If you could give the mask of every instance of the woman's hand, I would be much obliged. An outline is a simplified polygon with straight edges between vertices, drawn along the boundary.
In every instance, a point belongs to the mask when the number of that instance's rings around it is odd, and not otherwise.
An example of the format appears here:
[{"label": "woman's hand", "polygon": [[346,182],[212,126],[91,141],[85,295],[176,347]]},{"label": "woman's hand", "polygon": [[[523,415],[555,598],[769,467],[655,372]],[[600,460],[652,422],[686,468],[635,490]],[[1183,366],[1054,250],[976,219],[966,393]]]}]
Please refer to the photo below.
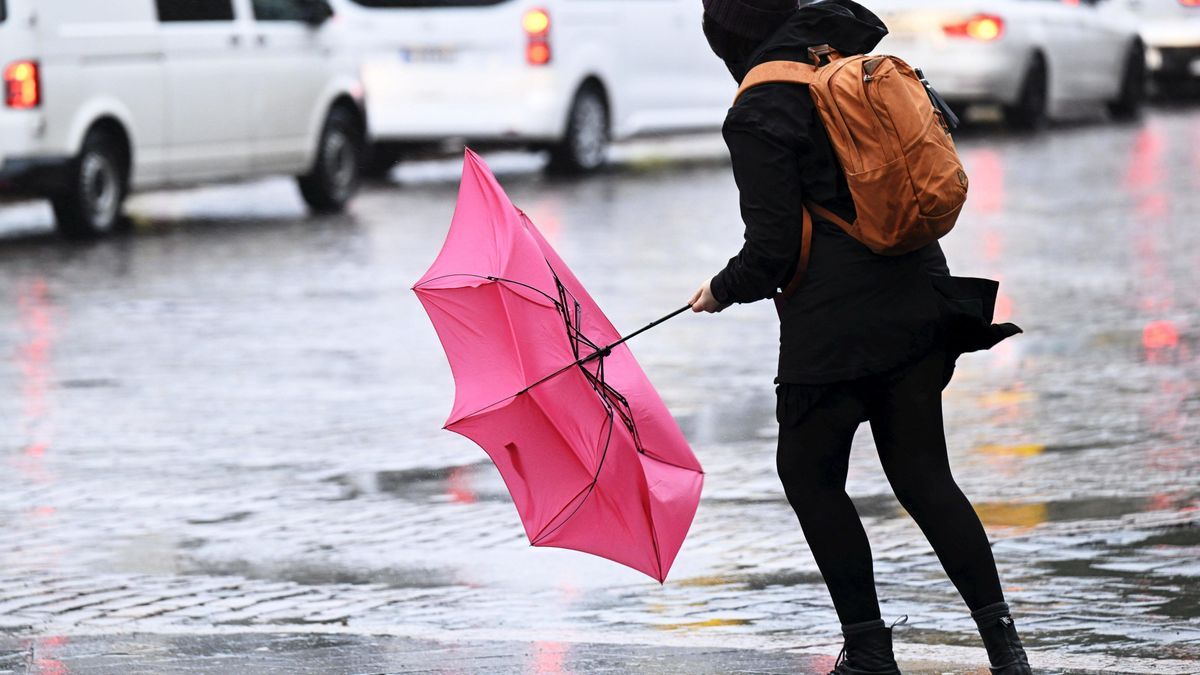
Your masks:
[{"label": "woman's hand", "polygon": [[700,288],[693,296],[689,302],[694,313],[706,312],[709,313],[719,313],[729,306],[720,303],[716,300],[711,291],[711,279],[703,284]]}]

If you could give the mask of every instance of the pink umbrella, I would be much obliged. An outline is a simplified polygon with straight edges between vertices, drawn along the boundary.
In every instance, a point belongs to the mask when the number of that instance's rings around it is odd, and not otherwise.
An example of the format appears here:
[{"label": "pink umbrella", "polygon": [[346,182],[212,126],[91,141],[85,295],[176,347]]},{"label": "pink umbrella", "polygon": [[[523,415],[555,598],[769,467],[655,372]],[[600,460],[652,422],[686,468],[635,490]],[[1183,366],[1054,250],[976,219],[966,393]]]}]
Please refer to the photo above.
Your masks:
[{"label": "pink umbrella", "polygon": [[480,444],[498,468],[512,496],[532,545],[573,549],[605,557],[664,581],[694,517],[704,473],[672,416],[625,344],[627,339],[688,309],[683,308],[623,339],[530,220],[512,204],[482,159],[468,148],[455,213],[443,249],[414,289],[435,326],[450,363],[456,386],[454,407],[444,427]]}]

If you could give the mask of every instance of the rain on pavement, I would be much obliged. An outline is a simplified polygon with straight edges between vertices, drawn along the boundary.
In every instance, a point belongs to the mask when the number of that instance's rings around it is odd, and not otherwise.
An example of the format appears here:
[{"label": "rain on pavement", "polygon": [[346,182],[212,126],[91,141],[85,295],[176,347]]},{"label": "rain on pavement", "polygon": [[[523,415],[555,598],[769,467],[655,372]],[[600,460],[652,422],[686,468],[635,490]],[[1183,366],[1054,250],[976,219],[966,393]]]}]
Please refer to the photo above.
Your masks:
[{"label": "rain on pavement", "polygon": [[[452,159],[401,166],[397,184],[367,189],[346,217],[308,218],[287,180],[143,195],[132,201],[133,233],[91,244],[67,244],[51,236],[48,208],[21,203],[0,209],[0,440],[4,489],[0,493],[0,652],[0,671],[46,645],[59,650],[98,634],[234,632],[391,634],[421,640],[546,640],[515,666],[534,673],[568,669],[573,642],[781,649],[833,656],[840,642],[829,600],[774,474],[775,321],[770,303],[731,308],[717,317],[685,314],[637,338],[631,347],[679,421],[708,474],[694,527],[665,586],[606,561],[568,551],[529,548],[504,486],[480,449],[441,428],[452,399],[453,383],[435,334],[410,288],[439,250],[454,207],[458,162]],[[944,243],[953,273],[1002,280],[998,321],[1013,320],[1027,332],[988,353],[965,356],[945,397],[953,467],[988,529],[1019,623],[1043,665],[1092,671],[1191,672],[1200,656],[1200,238],[1200,108],[1158,108],[1132,126],[1064,125],[1030,138],[982,126],[958,138],[973,187],[965,217]],[[501,182],[565,258],[619,328],[628,331],[675,309],[741,245],[736,190],[716,136],[628,146],[612,171],[582,180],[547,180],[526,155],[496,157]],[[857,438],[849,484],[871,537],[885,616],[910,615],[898,636],[902,658],[984,664],[964,608],[919,532],[890,495],[867,433]],[[52,658],[25,662],[33,672],[69,672]]]}]

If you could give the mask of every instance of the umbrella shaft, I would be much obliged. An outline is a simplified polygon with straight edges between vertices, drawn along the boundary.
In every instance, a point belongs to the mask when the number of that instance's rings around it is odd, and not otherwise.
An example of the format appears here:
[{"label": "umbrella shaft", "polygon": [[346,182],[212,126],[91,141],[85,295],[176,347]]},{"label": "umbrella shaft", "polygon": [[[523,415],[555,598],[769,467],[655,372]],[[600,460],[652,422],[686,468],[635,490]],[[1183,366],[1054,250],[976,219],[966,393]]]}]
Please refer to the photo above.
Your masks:
[{"label": "umbrella shaft", "polygon": [[690,309],[693,305],[689,304],[651,323],[611,344],[599,349],[591,354],[563,367],[559,370],[544,377],[520,391],[518,395],[523,394],[537,386],[563,373],[572,368],[583,364],[594,359],[606,357],[610,354],[612,349],[672,318]]},{"label": "umbrella shaft", "polygon": [[655,321],[628,335],[623,337],[618,341],[589,356],[585,360],[593,358],[600,354],[607,356],[612,349],[641,334],[669,320],[690,309],[693,305],[689,304]]}]

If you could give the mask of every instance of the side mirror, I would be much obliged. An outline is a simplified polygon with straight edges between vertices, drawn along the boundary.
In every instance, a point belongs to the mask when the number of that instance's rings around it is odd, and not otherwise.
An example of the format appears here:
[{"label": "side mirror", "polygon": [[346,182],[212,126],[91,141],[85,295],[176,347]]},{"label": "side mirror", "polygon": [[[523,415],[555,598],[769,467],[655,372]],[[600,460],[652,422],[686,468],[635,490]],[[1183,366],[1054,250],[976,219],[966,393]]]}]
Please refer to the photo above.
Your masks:
[{"label": "side mirror", "polygon": [[315,27],[324,23],[329,19],[334,16],[335,12],[326,0],[301,0],[303,9],[303,18],[304,22],[311,26]]}]

